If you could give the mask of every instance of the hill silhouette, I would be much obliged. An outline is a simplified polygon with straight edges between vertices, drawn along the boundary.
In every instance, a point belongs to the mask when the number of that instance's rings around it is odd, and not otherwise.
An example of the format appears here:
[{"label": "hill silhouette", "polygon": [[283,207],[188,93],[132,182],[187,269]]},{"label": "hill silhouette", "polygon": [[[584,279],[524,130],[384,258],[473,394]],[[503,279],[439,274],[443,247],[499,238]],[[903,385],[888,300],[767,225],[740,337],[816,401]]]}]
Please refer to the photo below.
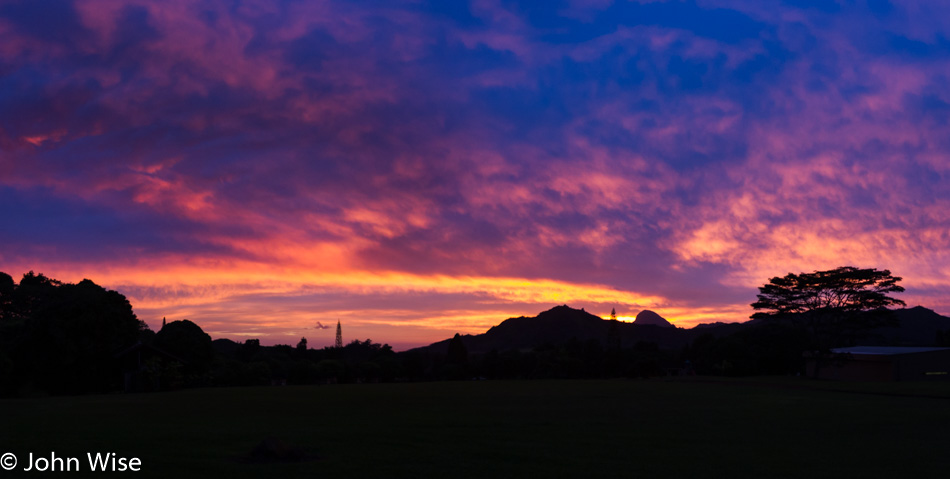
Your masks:
[{"label": "hill silhouette", "polygon": [[867,341],[868,345],[919,346],[934,346],[950,344],[950,318],[941,315],[930,309],[921,306],[917,307],[894,310],[894,314],[897,320],[897,325],[893,327],[885,327],[874,330],[874,335]]},{"label": "hill silhouette", "polygon": [[[509,318],[482,334],[461,336],[468,352],[476,354],[494,351],[516,350],[527,351],[544,344],[559,344],[574,340],[587,341],[593,339],[606,344],[611,322],[584,310],[562,305],[540,313],[536,316]],[[653,311],[646,310],[638,314],[634,322],[616,322],[623,349],[641,342],[655,343],[660,349],[671,350],[684,348],[700,336],[722,337],[767,326],[768,320],[759,319],[742,322],[701,324],[689,329],[676,327]],[[924,307],[918,306],[913,308],[893,310],[897,320],[894,326],[875,329],[861,342],[872,345],[931,346],[950,341],[950,319]],[[450,338],[413,350],[443,353],[447,350]]]},{"label": "hill silhouette", "polygon": [[[564,304],[540,313],[534,317],[519,317],[507,319],[482,334],[461,336],[470,353],[484,353],[493,349],[500,350],[528,350],[545,343],[558,344],[575,339],[581,341],[596,340],[606,343],[611,322],[581,309],[574,309]],[[640,341],[656,343],[661,349],[671,349],[683,347],[694,338],[696,332],[675,327],[656,313],[648,312],[642,324],[626,322],[616,322],[622,347],[629,347]],[[448,346],[449,339],[416,349],[437,352],[444,352]],[[715,334],[720,330],[731,329],[730,324],[723,327],[715,327],[702,331]]]},{"label": "hill silhouette", "polygon": [[663,327],[674,327],[672,324],[655,312],[648,310],[643,310],[637,315],[633,324],[638,325],[643,325],[650,326],[648,325]]}]

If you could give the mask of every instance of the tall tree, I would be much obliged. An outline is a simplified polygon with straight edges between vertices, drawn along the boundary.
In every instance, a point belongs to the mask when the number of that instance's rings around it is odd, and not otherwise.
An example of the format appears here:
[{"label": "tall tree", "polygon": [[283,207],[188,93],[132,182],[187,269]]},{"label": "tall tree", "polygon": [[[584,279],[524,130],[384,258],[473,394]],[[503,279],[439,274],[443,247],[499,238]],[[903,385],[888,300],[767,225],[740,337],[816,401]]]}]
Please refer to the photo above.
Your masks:
[{"label": "tall tree", "polygon": [[607,349],[612,352],[618,352],[621,348],[621,339],[619,327],[619,322],[618,324],[615,308],[612,308],[608,325],[607,338]]},{"label": "tall tree", "polygon": [[76,284],[64,283],[32,272],[25,274],[18,285],[8,281],[9,276],[0,272],[0,305],[3,311],[0,317],[0,359],[10,363],[8,374],[0,378],[0,389],[14,390],[22,386],[57,394],[107,391],[115,387],[119,378],[113,371],[115,353],[135,343],[147,326],[136,317],[128,300],[120,293],[106,289],[86,279]]},{"label": "tall tree", "polygon": [[468,353],[463,341],[459,333],[456,333],[454,337],[449,341],[447,353],[447,362],[454,364],[468,364]]},{"label": "tall tree", "polygon": [[0,272],[0,321],[4,321],[5,317],[11,314],[10,307],[13,303],[13,296],[15,291],[16,285],[12,277],[6,273]]},{"label": "tall tree", "polygon": [[335,348],[337,348],[342,349],[343,347],[342,330],[340,321],[338,320],[336,331]]},{"label": "tall tree", "polygon": [[903,292],[904,288],[897,283],[903,278],[893,276],[889,270],[845,266],[831,270],[794,274],[771,278],[767,284],[759,288],[758,300],[751,305],[756,312],[750,317],[755,319],[762,318],[787,319],[794,323],[804,326],[811,335],[814,347],[821,355],[865,330],[890,323],[893,319],[886,308],[898,305],[905,305],[904,301],[889,296],[889,294]]}]

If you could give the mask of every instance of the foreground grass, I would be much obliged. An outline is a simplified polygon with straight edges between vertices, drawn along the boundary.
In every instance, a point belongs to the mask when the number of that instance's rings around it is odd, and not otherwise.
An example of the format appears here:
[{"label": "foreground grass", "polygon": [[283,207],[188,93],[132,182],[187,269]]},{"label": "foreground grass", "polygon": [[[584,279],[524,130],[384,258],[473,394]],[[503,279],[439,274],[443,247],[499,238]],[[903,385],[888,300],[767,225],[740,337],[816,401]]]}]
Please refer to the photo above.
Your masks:
[{"label": "foreground grass", "polygon": [[[776,379],[770,380],[626,381],[500,381],[191,390],[160,394],[0,400],[0,452],[13,451],[24,461],[27,454],[85,457],[86,451],[114,452],[143,459],[142,477],[711,477],[905,477],[918,474],[942,475],[950,469],[950,441],[946,428],[950,421],[950,387],[946,384],[842,384]],[[275,437],[314,452],[319,458],[310,462],[286,464],[245,464],[235,460],[266,437]]]}]

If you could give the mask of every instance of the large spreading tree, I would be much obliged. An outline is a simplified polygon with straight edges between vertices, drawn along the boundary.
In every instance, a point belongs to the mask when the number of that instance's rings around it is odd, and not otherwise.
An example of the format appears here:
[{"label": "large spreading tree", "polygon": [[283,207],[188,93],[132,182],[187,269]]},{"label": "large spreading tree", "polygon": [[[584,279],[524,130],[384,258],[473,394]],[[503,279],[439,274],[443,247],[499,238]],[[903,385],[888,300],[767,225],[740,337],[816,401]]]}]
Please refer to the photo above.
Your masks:
[{"label": "large spreading tree", "polygon": [[889,294],[903,292],[904,288],[898,284],[902,278],[893,276],[889,270],[844,266],[832,270],[793,274],[771,278],[767,284],[759,288],[758,300],[751,305],[756,311],[751,318],[774,318],[787,319],[805,326],[812,336],[816,349],[823,351],[840,345],[861,331],[887,324],[891,320],[887,307],[906,304],[901,300],[891,297]]},{"label": "large spreading tree", "polygon": [[34,391],[63,394],[109,391],[116,388],[121,376],[115,370],[115,354],[135,343],[148,328],[134,313],[131,304],[122,294],[102,287],[87,279],[76,284],[66,283],[29,271],[17,285],[8,274],[0,273],[0,395]]}]

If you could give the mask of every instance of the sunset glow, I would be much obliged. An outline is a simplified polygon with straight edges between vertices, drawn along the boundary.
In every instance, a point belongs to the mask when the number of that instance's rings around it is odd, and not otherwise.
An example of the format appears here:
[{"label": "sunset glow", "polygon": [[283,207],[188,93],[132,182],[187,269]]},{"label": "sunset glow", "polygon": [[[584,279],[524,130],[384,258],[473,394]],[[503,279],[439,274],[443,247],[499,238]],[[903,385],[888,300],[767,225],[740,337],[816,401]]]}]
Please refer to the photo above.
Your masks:
[{"label": "sunset glow", "polygon": [[128,296],[138,317],[156,329],[164,319],[191,319],[213,336],[293,344],[304,335],[315,348],[333,344],[336,320],[343,323],[347,340],[368,338],[404,349],[467,333],[480,333],[510,316],[531,316],[561,303],[629,321],[648,308],[679,326],[748,320],[757,287],[773,276],[849,265],[890,270],[904,278],[902,300],[950,315],[950,24],[950,5],[939,1],[781,2],[781,6],[752,0],[503,2],[163,1],[19,0],[0,5],[0,269],[17,279],[30,269],[70,283],[86,278]]}]

